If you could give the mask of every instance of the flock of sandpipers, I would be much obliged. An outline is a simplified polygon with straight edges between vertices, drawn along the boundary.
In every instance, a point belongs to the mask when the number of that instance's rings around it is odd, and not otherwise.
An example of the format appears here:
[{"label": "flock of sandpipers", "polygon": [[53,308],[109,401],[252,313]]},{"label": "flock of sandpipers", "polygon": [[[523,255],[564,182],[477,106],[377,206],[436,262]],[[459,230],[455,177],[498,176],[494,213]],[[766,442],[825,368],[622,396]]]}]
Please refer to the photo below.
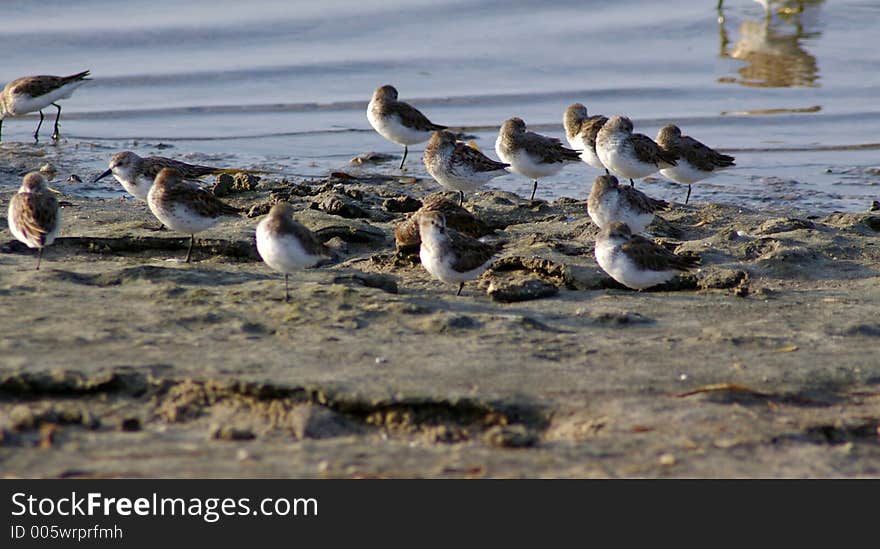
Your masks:
[{"label": "flock of sandpipers", "polygon": [[[367,107],[367,118],[374,129],[385,138],[405,147],[400,169],[404,166],[409,146],[428,141],[422,158],[427,171],[442,187],[459,193],[458,209],[463,207],[465,194],[510,171],[533,179],[532,201],[540,179],[557,174],[568,163],[582,161],[606,173],[595,178],[588,200],[588,215],[601,230],[595,241],[595,257],[600,267],[620,284],[639,290],[659,285],[697,264],[694,258],[679,256],[641,235],[657,211],[670,205],[635,189],[634,180],[659,172],[675,182],[688,185],[687,204],[692,184],[734,164],[734,158],[720,153],[687,136],[672,124],[661,128],[656,140],[633,131],[633,123],[624,116],[591,116],[580,102],[569,106],[563,117],[569,149],[558,139],[530,132],[521,118],[510,118],[502,124],[494,148],[501,162],[488,158],[475,146],[458,140],[445,126],[434,124],[416,108],[398,99],[398,91],[387,84],[376,89]],[[194,235],[215,225],[221,217],[241,213],[195,182],[206,175],[243,171],[196,165],[158,156],[142,157],[126,150],[113,155],[106,171],[96,177],[95,181],[112,174],[128,193],[147,203],[154,216],[169,229],[191,235],[186,261],[190,261],[195,240]],[[414,217],[421,264],[432,276],[444,282],[458,284],[459,295],[465,282],[479,277],[493,262],[499,246],[461,233],[446,212],[457,205],[446,200],[427,201]],[[304,226],[293,219],[290,203],[278,202],[256,226],[256,245],[261,258],[271,267],[285,275],[285,296],[289,300],[288,275],[302,268],[311,267],[331,257],[330,251]],[[9,203],[8,225],[13,235],[29,247],[38,249],[37,270],[45,247],[51,244],[61,229],[60,207],[44,176],[37,171],[26,174],[19,190]],[[32,76],[10,81],[0,93],[0,132],[5,118],[38,111],[41,118],[33,137],[38,140],[44,107],[55,106],[57,111],[52,138],[58,140],[61,108],[57,101],[70,97],[74,90],[88,80],[89,70],[69,76]],[[630,180],[630,186],[620,185],[616,176]]]}]

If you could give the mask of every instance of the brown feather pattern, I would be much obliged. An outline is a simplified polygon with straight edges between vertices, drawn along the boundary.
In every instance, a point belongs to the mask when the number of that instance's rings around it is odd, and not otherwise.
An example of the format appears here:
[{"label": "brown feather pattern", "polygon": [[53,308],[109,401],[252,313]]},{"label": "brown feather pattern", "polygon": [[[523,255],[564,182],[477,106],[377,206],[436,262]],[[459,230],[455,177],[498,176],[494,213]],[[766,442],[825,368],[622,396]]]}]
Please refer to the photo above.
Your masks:
[{"label": "brown feather pattern", "polygon": [[486,156],[478,150],[464,143],[458,142],[455,146],[455,150],[452,156],[452,160],[453,168],[459,165],[478,172],[488,172],[501,170],[509,166],[509,164],[496,161]]},{"label": "brown feather pattern", "polygon": [[720,153],[688,135],[681,135],[681,131],[676,125],[668,125],[661,129],[657,137],[657,142],[660,147],[684,159],[693,166],[700,170],[711,172],[719,168],[731,167],[735,165],[733,156]]},{"label": "brown feather pattern", "polygon": [[182,175],[184,179],[197,179],[209,175],[220,173],[226,170],[222,168],[191,164],[169,158],[158,156],[151,156],[142,158],[142,169],[144,174],[151,178],[155,178],[162,169],[169,168],[176,170]]},{"label": "brown feather pattern", "polygon": [[677,255],[652,241],[638,235],[634,235],[625,243],[621,245],[620,250],[624,253],[641,269],[656,271],[678,270],[685,271],[700,264],[698,258]]},{"label": "brown feather pattern", "polygon": [[169,208],[176,204],[183,204],[197,214],[204,217],[216,218],[224,215],[237,216],[241,210],[225,203],[208,191],[191,182],[182,180],[179,173],[170,169],[166,172],[161,172],[161,177],[157,177],[153,185],[153,199]]},{"label": "brown feather pattern", "polygon": [[449,239],[449,246],[456,251],[455,260],[452,264],[452,268],[459,272],[466,272],[477,268],[483,265],[493,257],[496,251],[496,247],[478,240],[462,234],[452,229],[447,228],[446,233]]},{"label": "brown feather pattern", "polygon": [[624,196],[624,200],[634,207],[641,213],[653,213],[660,210],[668,209],[669,205],[667,201],[659,199],[655,199],[640,191],[628,185],[618,186],[618,191]]},{"label": "brown feather pattern", "polygon": [[22,77],[11,82],[5,87],[6,93],[13,94],[24,94],[34,97],[45,95],[66,84],[75,81],[88,79],[89,71],[83,71],[83,72],[68,76],[59,76],[43,75]]},{"label": "brown feather pattern", "polygon": [[677,163],[677,155],[673,152],[662,149],[660,146],[649,137],[643,134],[636,133],[631,136],[635,154],[640,161],[653,164],[659,166],[662,161],[674,167]]},{"label": "brown feather pattern", "polygon": [[445,129],[448,127],[432,123],[426,116],[417,109],[407,103],[400,101],[387,99],[375,102],[373,107],[380,116],[397,115],[404,126],[421,131],[436,131]]},{"label": "brown feather pattern", "polygon": [[55,230],[58,219],[58,201],[50,192],[37,192],[35,193],[18,193],[12,197],[11,201],[13,221],[21,232],[28,238],[28,246],[35,248],[44,247],[46,235]]},{"label": "brown feather pattern", "polygon": [[266,224],[266,228],[269,233],[277,235],[292,235],[299,241],[305,251],[311,255],[318,255],[329,256],[331,252],[309,229],[288,215],[270,215]]}]

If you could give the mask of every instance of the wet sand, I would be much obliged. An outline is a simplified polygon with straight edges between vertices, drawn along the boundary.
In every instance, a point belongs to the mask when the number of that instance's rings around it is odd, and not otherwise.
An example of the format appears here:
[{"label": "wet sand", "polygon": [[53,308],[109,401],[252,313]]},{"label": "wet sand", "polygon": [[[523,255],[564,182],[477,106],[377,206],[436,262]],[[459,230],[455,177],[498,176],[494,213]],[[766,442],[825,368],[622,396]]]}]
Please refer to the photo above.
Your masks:
[{"label": "wet sand", "polygon": [[[657,291],[635,292],[621,288],[598,269],[592,254],[596,230],[586,214],[585,196],[532,202],[503,191],[484,191],[468,197],[464,205],[496,230],[495,237],[506,242],[496,267],[455,297],[456,288],[431,279],[414,259],[396,254],[392,229],[438,187],[429,180],[392,176],[393,164],[355,166],[322,179],[288,181],[267,176],[252,190],[223,198],[251,213],[198,235],[193,264],[184,264],[186,236],[149,230],[157,224],[143,203],[78,196],[66,172],[86,171],[72,151],[56,186],[66,191],[61,238],[45,252],[41,271],[33,271],[34,252],[15,242],[6,228],[5,208],[19,172],[40,166],[42,157],[4,158],[0,251],[0,471],[9,477],[880,477],[880,285],[879,212],[781,217],[732,205],[700,202],[673,205],[648,230],[676,252],[699,254],[702,268]],[[283,278],[261,262],[253,245],[254,226],[274,196],[291,200],[300,219],[338,252],[335,262],[291,277],[292,302],[283,302]],[[491,298],[489,287],[506,291]]]}]

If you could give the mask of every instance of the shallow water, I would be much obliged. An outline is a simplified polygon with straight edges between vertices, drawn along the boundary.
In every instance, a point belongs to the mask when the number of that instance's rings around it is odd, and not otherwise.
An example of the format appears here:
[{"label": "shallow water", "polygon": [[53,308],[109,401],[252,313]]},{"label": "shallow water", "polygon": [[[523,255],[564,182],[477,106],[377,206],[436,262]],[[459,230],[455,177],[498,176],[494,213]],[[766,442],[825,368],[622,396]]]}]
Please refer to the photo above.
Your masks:
[{"label": "shallow water", "polygon": [[[95,79],[63,103],[62,132],[66,139],[53,154],[63,175],[65,158],[76,153],[97,173],[103,170],[111,153],[122,148],[155,155],[159,143],[172,146],[160,153],[185,159],[268,168],[292,177],[322,176],[331,170],[348,169],[349,158],[366,151],[400,154],[400,149],[371,130],[363,111],[374,87],[390,82],[435,122],[465,129],[491,157],[498,124],[518,115],[537,131],[563,138],[561,119],[566,105],[580,100],[594,113],[629,115],[638,131],[653,136],[662,124],[675,121],[688,134],[737,157],[737,167],[695,186],[692,200],[731,202],[764,209],[817,211],[864,211],[878,195],[877,157],[880,146],[880,60],[874,48],[880,5],[870,0],[775,2],[769,20],[758,3],[745,0],[725,2],[720,14],[716,2],[552,2],[536,7],[533,2],[334,1],[321,3],[262,0],[246,3],[224,0],[125,2],[114,0],[15,2],[4,8],[0,47],[6,54],[0,82],[29,74],[69,74],[89,67]],[[539,184],[538,197],[585,197],[596,170],[575,164]],[[29,147],[36,117],[3,123],[4,147]],[[685,188],[659,179],[639,186],[656,197],[683,200]],[[124,192],[110,179],[96,185],[67,186],[67,192],[105,196]],[[524,177],[510,175],[495,179],[491,186],[526,194],[532,186]],[[422,146],[414,146],[407,164],[411,175],[425,175],[419,160]],[[54,109],[48,109],[44,138],[48,139]],[[396,161],[377,168],[396,172]]]}]

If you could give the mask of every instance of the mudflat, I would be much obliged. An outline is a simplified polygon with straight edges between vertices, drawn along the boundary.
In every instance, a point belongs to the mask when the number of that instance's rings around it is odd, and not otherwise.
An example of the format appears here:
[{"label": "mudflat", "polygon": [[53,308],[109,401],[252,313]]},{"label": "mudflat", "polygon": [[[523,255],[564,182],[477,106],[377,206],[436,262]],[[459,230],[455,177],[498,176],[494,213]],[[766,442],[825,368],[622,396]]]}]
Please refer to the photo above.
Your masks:
[{"label": "mudflat", "polygon": [[[5,477],[867,477],[880,476],[880,212],[782,216],[725,204],[675,204],[649,227],[649,233],[678,253],[698,254],[701,267],[654,291],[636,292],[621,287],[600,270],[593,257],[594,227],[586,213],[586,196],[532,202],[507,192],[485,191],[468,197],[465,206],[496,231],[492,238],[505,243],[493,268],[455,297],[456,288],[431,279],[415,258],[396,251],[393,232],[437,186],[423,179],[387,176],[390,166],[361,166],[313,180],[221,181],[223,198],[248,213],[198,235],[193,263],[182,263],[189,236],[154,230],[157,222],[142,202],[83,197],[58,173],[64,207],[62,236],[45,252],[41,269],[34,272],[35,255],[6,231],[5,208],[23,169],[37,168],[37,158],[3,174],[0,258],[0,470]],[[275,199],[289,200],[299,212],[296,217],[336,251],[334,262],[291,276],[291,302],[284,302],[283,277],[261,262],[253,242],[254,226]],[[77,171],[75,152],[67,165]]]}]

